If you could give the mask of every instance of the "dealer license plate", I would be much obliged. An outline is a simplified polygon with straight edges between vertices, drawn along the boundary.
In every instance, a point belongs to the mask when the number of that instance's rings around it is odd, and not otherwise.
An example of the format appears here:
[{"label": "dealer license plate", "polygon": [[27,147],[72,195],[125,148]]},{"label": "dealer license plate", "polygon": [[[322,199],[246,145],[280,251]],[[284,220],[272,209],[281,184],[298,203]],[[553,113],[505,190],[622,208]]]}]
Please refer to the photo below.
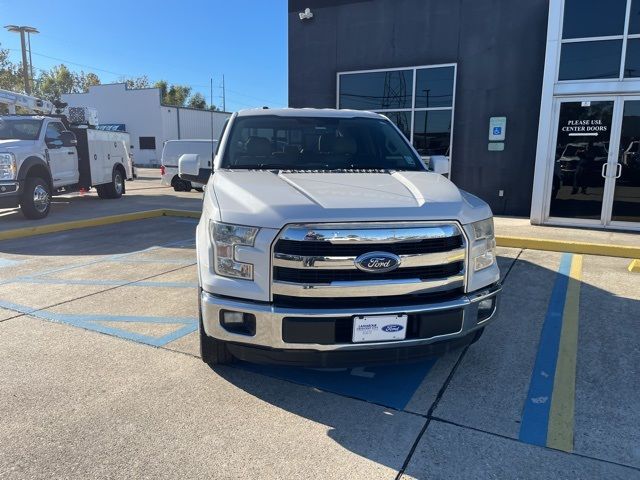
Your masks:
[{"label": "dealer license plate", "polygon": [[355,343],[364,342],[376,342],[383,341],[402,340],[406,338],[407,319],[407,315],[381,315],[377,316],[360,316],[354,317],[352,341]]}]

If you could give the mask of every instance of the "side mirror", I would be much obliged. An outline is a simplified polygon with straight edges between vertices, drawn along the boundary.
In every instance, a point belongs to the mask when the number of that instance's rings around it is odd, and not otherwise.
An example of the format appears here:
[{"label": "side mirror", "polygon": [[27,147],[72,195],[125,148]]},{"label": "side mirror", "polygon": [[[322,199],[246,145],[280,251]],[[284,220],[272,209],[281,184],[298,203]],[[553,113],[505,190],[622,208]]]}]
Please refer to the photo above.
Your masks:
[{"label": "side mirror", "polygon": [[77,141],[76,137],[74,133],[70,131],[62,131],[59,138],[62,143],[63,148],[64,147],[73,147],[77,146]]},{"label": "side mirror", "polygon": [[428,163],[430,170],[441,175],[448,176],[450,172],[449,162],[449,158],[445,156],[441,155],[433,155],[428,158]]},{"label": "side mirror", "polygon": [[196,154],[184,154],[178,159],[179,167],[178,169],[179,177],[184,180],[205,184],[207,183],[212,171],[211,167],[206,166],[208,162],[202,159],[200,155]]}]

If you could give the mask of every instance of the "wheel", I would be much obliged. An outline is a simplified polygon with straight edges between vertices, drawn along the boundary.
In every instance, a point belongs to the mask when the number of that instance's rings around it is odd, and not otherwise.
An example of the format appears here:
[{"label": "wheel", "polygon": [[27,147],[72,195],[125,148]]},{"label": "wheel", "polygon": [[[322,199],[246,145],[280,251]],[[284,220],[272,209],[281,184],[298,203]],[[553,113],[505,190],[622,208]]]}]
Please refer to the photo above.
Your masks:
[{"label": "wheel", "polygon": [[51,204],[51,190],[48,182],[38,177],[30,177],[26,179],[25,188],[20,200],[20,206],[23,214],[26,218],[33,219],[40,219],[47,216],[50,210]]},{"label": "wheel", "polygon": [[232,363],[235,360],[227,348],[226,342],[207,336],[204,330],[203,323],[200,297],[201,289],[199,289],[198,301],[199,315],[199,329],[200,351],[202,361],[210,365],[223,365]]},{"label": "wheel", "polygon": [[105,185],[97,185],[96,188],[97,193],[100,199],[105,199],[109,198],[106,190],[105,187],[104,189]]},{"label": "wheel", "polygon": [[183,184],[184,184],[183,191],[188,192],[190,192],[192,189],[193,188],[191,183],[188,181],[182,180]]},{"label": "wheel", "polygon": [[113,172],[112,177],[112,182],[108,184],[101,185],[97,187],[99,197],[101,198],[114,199],[121,198],[124,192],[125,187],[124,184],[124,176],[120,168],[116,168]]}]

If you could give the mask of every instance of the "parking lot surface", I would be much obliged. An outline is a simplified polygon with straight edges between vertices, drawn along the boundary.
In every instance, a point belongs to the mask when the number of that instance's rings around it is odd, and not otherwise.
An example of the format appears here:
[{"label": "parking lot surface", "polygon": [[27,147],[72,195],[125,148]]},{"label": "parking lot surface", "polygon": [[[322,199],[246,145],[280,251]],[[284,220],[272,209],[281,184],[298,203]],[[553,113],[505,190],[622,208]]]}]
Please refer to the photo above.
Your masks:
[{"label": "parking lot surface", "polygon": [[627,271],[628,259],[502,248],[498,249],[505,290],[498,317],[476,344],[415,364],[337,369],[306,369],[245,364],[211,368],[198,359],[194,219],[157,218],[0,242],[0,477],[5,478],[470,478],[640,478],[640,275]]}]

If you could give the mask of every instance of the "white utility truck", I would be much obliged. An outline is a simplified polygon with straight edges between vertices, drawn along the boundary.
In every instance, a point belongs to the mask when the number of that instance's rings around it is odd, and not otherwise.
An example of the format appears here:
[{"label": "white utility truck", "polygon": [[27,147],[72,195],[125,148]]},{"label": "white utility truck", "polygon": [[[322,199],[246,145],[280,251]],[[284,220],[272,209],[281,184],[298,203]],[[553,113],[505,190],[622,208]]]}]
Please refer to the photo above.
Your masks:
[{"label": "white utility truck", "polygon": [[486,202],[460,189],[438,172],[448,169],[447,159],[431,157],[431,173],[417,152],[390,120],[380,114],[358,111],[321,109],[247,110],[233,114],[223,132],[214,157],[213,174],[207,156],[183,155],[178,165],[184,180],[206,183],[202,214],[196,232],[200,314],[200,349],[205,363],[225,363],[237,358],[250,361],[322,366],[407,361],[474,341],[495,316],[501,284],[496,257],[492,212]]},{"label": "white utility truck", "polygon": [[[125,180],[132,180],[132,163],[130,151],[130,141],[128,133],[97,130],[97,115],[95,110],[83,107],[65,109],[64,113],[50,102],[0,89],[0,103],[8,106],[9,114],[0,116],[0,208],[13,208],[20,206],[25,217],[35,219],[45,218],[51,209],[51,196],[95,187],[100,198],[120,198],[125,192]],[[16,107],[27,114],[16,114]]]}]

